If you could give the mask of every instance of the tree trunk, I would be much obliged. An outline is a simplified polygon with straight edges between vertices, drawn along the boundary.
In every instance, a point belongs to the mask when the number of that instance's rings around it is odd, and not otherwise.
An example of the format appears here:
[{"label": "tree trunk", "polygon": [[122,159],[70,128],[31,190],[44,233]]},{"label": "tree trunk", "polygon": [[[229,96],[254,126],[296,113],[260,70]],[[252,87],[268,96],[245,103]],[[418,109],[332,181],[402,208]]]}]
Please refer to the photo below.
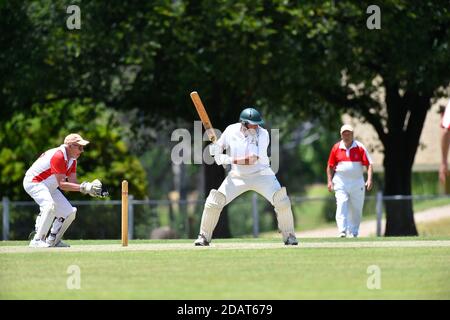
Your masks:
[{"label": "tree trunk", "polygon": [[[400,96],[398,86],[393,85],[391,86],[386,86],[386,103],[388,114],[387,128],[388,132],[383,141],[385,149],[384,154],[385,184],[384,195],[411,195],[412,191],[411,180],[412,168],[420,139],[427,112],[430,107],[430,95],[411,91],[406,91],[403,96]],[[388,200],[385,202],[386,210],[386,236],[417,236],[418,234],[414,220],[412,200]]]},{"label": "tree trunk", "polygon": [[[205,197],[208,196],[211,189],[218,189],[223,181],[225,177],[225,171],[222,166],[219,166],[215,164],[209,165],[204,164],[205,180]],[[229,221],[226,206],[222,211],[217,225],[213,233],[213,238],[230,238],[232,237],[229,226]]]},{"label": "tree trunk", "polygon": [[[384,163],[385,176],[384,183],[384,195],[411,195],[411,168],[404,163],[402,154],[403,148],[391,144],[392,148],[386,148]],[[414,220],[412,200],[385,200],[386,216],[386,225],[385,236],[407,236],[411,235],[415,236],[418,234],[416,229]]]}]

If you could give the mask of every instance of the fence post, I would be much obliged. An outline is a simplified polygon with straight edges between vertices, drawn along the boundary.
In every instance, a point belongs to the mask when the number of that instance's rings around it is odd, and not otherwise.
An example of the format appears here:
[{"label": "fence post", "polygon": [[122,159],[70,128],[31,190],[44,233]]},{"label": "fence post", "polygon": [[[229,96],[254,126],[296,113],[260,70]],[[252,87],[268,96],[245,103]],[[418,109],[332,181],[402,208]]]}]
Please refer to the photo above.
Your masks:
[{"label": "fence post", "polygon": [[377,217],[376,228],[376,233],[377,237],[380,237],[381,235],[381,225],[382,221],[383,205],[383,195],[382,191],[378,191],[376,197],[376,213]]},{"label": "fence post", "polygon": [[253,222],[253,237],[256,238],[259,236],[259,222],[258,205],[257,194],[255,193],[253,193],[252,198],[252,204]]},{"label": "fence post", "polygon": [[9,238],[9,217],[10,207],[9,209],[10,202],[8,197],[4,197],[2,198],[3,214],[3,221],[2,219],[3,227],[3,240],[8,240]]},{"label": "fence post", "polygon": [[190,232],[189,215],[189,201],[186,200],[186,204],[184,208],[185,218],[185,233],[187,239],[188,237],[188,240],[190,236]]},{"label": "fence post", "polygon": [[133,195],[129,195],[128,208],[128,239],[131,240],[133,239],[134,235],[134,208],[133,203],[134,197]]}]

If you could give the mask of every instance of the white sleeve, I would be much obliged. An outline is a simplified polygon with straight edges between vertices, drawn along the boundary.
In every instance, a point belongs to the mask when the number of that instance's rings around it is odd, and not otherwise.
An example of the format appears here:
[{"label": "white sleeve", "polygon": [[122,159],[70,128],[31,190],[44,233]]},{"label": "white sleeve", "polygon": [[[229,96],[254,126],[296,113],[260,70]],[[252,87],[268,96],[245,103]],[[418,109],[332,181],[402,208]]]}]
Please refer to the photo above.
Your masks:
[{"label": "white sleeve", "polygon": [[216,144],[220,146],[222,149],[223,150],[227,148],[228,146],[228,140],[227,136],[229,131],[227,126],[224,132],[220,135],[220,137],[216,142]]},{"label": "white sleeve", "polygon": [[258,156],[260,159],[264,159],[268,158],[267,154],[267,150],[269,145],[269,136],[267,131],[265,130],[261,130],[258,141]]}]

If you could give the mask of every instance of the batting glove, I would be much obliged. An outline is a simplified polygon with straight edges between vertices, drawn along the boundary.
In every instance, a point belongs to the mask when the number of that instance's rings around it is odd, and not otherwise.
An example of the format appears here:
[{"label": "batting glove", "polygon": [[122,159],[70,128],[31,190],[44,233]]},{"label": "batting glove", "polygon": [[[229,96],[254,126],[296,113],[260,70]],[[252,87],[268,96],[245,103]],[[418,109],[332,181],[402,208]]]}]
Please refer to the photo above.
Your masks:
[{"label": "batting glove", "polygon": [[214,159],[216,163],[216,164],[221,165],[227,165],[232,163],[232,158],[229,156],[225,154],[219,154],[215,156],[214,155]]},{"label": "batting glove", "polygon": [[222,154],[223,150],[222,149],[219,145],[215,143],[210,143],[208,147],[209,147],[209,151],[210,155],[214,157],[215,156]]}]

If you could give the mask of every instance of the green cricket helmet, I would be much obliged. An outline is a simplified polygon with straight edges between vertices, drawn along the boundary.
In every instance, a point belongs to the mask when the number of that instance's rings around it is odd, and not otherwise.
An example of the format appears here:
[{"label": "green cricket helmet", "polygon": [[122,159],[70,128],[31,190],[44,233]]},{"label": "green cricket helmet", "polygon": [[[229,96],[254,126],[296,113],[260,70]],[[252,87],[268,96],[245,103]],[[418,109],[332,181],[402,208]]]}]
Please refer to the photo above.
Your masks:
[{"label": "green cricket helmet", "polygon": [[246,123],[254,125],[262,125],[264,124],[264,120],[262,118],[260,113],[255,109],[250,107],[243,110],[240,114],[240,119],[239,117],[240,122]]}]

